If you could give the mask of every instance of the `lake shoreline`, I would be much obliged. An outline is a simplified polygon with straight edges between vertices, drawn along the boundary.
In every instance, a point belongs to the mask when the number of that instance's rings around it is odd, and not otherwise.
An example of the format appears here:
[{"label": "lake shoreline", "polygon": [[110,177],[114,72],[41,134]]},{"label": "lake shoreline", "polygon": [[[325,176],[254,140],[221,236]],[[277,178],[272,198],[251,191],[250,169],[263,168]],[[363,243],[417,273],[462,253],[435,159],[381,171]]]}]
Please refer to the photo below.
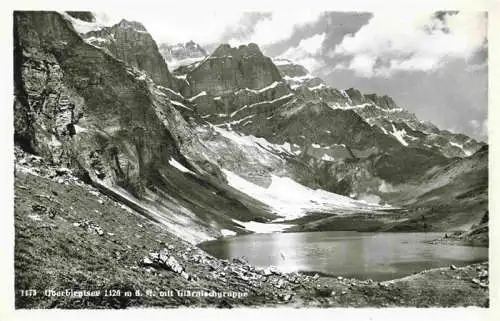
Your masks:
[{"label": "lake shoreline", "polygon": [[482,246],[471,247],[467,244],[438,242],[443,234],[439,232],[415,232],[411,233],[391,232],[323,231],[314,232],[276,233],[259,233],[230,236],[200,243],[196,246],[217,258],[229,260],[242,257],[250,264],[258,267],[265,268],[273,267],[283,272],[290,272],[297,271],[310,276],[317,275],[327,277],[335,277],[339,276],[364,280],[386,281],[417,273],[424,270],[453,265],[462,266],[488,260],[488,247]]},{"label": "lake shoreline", "polygon": [[[38,176],[16,172],[14,218],[16,235],[15,258],[15,308],[20,309],[63,309],[88,308],[99,309],[205,307],[229,308],[234,307],[412,307],[488,306],[488,261],[461,267],[434,269],[399,279],[383,282],[334,277],[312,276],[257,268],[240,259],[222,260],[175,236],[145,217],[129,212],[104,195],[97,197],[85,186],[66,185]],[[20,289],[35,289],[42,293],[47,289],[60,290],[66,289],[96,291],[117,290],[143,293],[148,290],[158,291],[174,289],[220,293],[244,293],[246,297],[154,296],[140,295],[112,297],[103,295],[93,297],[41,296],[24,296]],[[47,193],[57,193],[57,212],[43,211],[53,205]]]}]

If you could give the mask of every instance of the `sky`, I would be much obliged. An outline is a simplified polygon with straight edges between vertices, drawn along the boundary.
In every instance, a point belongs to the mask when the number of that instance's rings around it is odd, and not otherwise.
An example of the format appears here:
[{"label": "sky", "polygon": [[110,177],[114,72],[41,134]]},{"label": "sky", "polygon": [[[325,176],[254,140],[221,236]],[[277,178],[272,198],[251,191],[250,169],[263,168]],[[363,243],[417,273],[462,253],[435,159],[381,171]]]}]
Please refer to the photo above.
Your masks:
[{"label": "sky", "polygon": [[313,74],[321,77],[331,86],[341,89],[355,87],[366,93],[386,94],[394,98],[397,104],[416,114],[421,120],[430,120],[441,128],[464,133],[480,140],[487,141],[488,85],[488,69],[487,16],[484,12],[462,11],[428,12],[414,10],[379,12],[326,12],[303,9],[271,12],[255,12],[191,11],[187,19],[185,14],[169,14],[167,18],[164,12],[148,11],[114,11],[112,15],[97,14],[100,19],[110,22],[124,18],[142,22],[158,43],[175,43],[193,40],[211,51],[220,43],[235,45],[257,43],[265,54],[272,57],[285,57],[303,65]]}]

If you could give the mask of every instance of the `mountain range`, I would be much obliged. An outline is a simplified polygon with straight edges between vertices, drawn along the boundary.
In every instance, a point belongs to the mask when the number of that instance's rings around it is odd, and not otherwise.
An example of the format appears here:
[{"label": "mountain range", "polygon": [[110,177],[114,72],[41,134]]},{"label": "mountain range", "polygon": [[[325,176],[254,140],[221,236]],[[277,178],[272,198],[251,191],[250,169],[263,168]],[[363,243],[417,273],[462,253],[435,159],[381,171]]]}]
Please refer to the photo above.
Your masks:
[{"label": "mountain range", "polygon": [[141,23],[124,20],[108,28],[96,24],[90,13],[58,12],[15,12],[14,17],[14,96],[15,145],[27,152],[41,156],[55,166],[68,168],[85,181],[163,225],[170,232],[193,243],[226,235],[267,230],[343,230],[426,231],[467,230],[481,221],[488,206],[488,145],[467,136],[440,129],[431,123],[422,121],[388,96],[361,92],[355,88],[335,89],[293,61],[265,55],[256,43],[234,47],[223,43],[210,54],[194,42],[159,46]]}]

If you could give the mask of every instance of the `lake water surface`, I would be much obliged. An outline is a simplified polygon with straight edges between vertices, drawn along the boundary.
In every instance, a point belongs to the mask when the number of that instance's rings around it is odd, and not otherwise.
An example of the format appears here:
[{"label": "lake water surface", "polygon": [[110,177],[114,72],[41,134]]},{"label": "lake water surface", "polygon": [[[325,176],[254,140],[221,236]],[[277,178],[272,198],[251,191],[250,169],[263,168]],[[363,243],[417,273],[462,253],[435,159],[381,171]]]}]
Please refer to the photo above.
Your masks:
[{"label": "lake water surface", "polygon": [[360,279],[387,280],[397,278],[431,268],[447,266],[451,264],[462,265],[483,261],[488,258],[488,248],[424,243],[423,241],[436,239],[442,237],[444,233],[362,233],[347,231],[327,232],[276,233],[266,234],[252,234],[225,238],[200,244],[199,247],[218,258],[227,259],[243,256],[253,265],[264,267],[273,265],[285,271],[298,271],[319,272],[336,276],[353,277]]}]

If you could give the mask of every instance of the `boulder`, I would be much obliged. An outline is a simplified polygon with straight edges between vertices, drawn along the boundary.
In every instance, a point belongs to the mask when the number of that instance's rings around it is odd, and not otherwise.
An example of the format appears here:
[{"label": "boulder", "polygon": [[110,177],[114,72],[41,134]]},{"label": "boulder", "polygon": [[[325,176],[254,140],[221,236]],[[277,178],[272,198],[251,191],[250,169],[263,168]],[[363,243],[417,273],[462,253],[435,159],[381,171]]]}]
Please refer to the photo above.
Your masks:
[{"label": "boulder", "polygon": [[169,256],[167,260],[164,263],[165,266],[171,270],[177,273],[181,273],[183,271],[183,267],[180,264],[173,256]]}]

